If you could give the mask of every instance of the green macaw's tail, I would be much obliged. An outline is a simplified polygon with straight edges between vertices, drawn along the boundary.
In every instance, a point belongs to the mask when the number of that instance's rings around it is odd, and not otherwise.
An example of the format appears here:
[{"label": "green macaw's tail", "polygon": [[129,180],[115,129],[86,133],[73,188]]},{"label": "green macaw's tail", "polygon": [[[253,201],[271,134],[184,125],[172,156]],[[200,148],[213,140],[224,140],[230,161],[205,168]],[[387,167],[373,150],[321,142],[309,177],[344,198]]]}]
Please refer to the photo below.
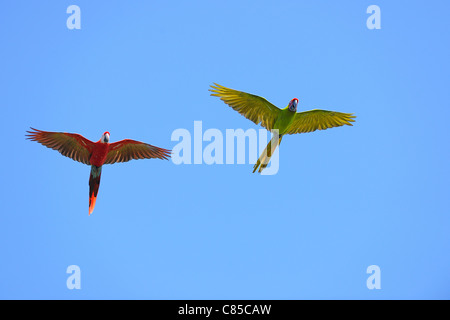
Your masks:
[{"label": "green macaw's tail", "polygon": [[282,138],[281,134],[279,137],[275,135],[267,145],[265,149],[259,158],[254,166],[253,174],[258,168],[259,168],[258,172],[261,173],[267,166],[270,160],[270,159],[278,146],[281,142]]}]

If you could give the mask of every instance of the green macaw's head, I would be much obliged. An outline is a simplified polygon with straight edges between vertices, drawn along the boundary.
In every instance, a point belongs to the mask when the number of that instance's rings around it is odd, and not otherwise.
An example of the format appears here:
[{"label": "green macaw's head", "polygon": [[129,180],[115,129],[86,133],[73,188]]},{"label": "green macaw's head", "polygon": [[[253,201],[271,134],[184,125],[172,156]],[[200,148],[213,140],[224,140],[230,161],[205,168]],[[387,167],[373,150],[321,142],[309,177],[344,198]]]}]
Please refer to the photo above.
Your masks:
[{"label": "green macaw's head", "polygon": [[297,112],[298,99],[296,98],[295,98],[290,101],[288,106],[290,111],[295,112]]}]

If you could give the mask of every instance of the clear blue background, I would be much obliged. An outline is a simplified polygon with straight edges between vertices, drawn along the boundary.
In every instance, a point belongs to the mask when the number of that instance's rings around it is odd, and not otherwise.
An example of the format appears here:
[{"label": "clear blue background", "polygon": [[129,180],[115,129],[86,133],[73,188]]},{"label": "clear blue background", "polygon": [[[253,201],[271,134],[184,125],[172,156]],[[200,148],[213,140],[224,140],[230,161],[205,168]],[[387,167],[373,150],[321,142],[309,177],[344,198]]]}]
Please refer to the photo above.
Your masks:
[{"label": "clear blue background", "polygon": [[[450,95],[449,1],[330,1],[77,1],[7,1],[0,12],[0,80],[1,132],[0,299],[316,299],[417,299],[450,299],[449,137]],[[98,201],[94,213],[88,217],[88,168],[36,143],[25,140],[25,131],[31,126],[42,130],[76,132],[96,142],[104,131],[110,131],[112,141],[130,138],[172,149],[171,133],[179,127],[193,131],[193,120],[203,120],[203,129],[259,128],[207,92],[212,82],[260,95],[282,108],[294,97],[300,98],[299,110],[321,108],[357,114],[356,125],[284,138],[280,148],[280,172],[274,176],[252,175],[252,165],[175,165],[171,161],[143,160],[104,167]],[[81,7],[81,30],[66,29],[67,7],[73,3]],[[373,3],[381,7],[381,30],[368,30],[366,8]],[[73,263],[81,268],[81,290],[68,290],[66,268]],[[381,290],[367,290],[367,267],[374,264],[381,268]]]}]

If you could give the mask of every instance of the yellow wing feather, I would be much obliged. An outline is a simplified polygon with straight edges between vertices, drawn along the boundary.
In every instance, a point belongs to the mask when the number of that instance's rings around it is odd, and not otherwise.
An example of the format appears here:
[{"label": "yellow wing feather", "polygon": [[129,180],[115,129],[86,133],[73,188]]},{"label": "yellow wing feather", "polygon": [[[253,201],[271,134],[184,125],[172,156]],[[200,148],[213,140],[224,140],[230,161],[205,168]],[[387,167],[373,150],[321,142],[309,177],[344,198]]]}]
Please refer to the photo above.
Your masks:
[{"label": "yellow wing feather", "polygon": [[223,102],[227,104],[242,115],[256,124],[260,124],[268,130],[271,130],[278,116],[280,109],[265,99],[259,96],[224,87],[218,84],[214,83],[209,91],[212,92],[211,96],[219,97]]},{"label": "yellow wing feather", "polygon": [[346,125],[352,126],[351,122],[354,122],[356,117],[349,113],[345,113],[323,110],[316,109],[308,111],[297,113],[292,123],[286,133],[289,134],[303,133],[312,132],[318,130],[324,130],[330,128]]}]

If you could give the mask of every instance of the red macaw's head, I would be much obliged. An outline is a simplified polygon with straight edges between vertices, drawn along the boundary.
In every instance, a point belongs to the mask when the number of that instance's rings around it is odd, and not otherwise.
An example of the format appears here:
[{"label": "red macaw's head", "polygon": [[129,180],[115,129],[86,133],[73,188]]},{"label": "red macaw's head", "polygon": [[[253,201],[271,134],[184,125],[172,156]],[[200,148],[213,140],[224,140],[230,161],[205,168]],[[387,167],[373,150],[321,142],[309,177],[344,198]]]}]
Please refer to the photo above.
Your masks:
[{"label": "red macaw's head", "polygon": [[101,138],[101,142],[104,143],[109,143],[110,139],[110,134],[109,132],[105,132],[102,136]]},{"label": "red macaw's head", "polygon": [[290,101],[288,106],[290,111],[295,112],[297,111],[297,107],[299,99],[295,98]]}]

